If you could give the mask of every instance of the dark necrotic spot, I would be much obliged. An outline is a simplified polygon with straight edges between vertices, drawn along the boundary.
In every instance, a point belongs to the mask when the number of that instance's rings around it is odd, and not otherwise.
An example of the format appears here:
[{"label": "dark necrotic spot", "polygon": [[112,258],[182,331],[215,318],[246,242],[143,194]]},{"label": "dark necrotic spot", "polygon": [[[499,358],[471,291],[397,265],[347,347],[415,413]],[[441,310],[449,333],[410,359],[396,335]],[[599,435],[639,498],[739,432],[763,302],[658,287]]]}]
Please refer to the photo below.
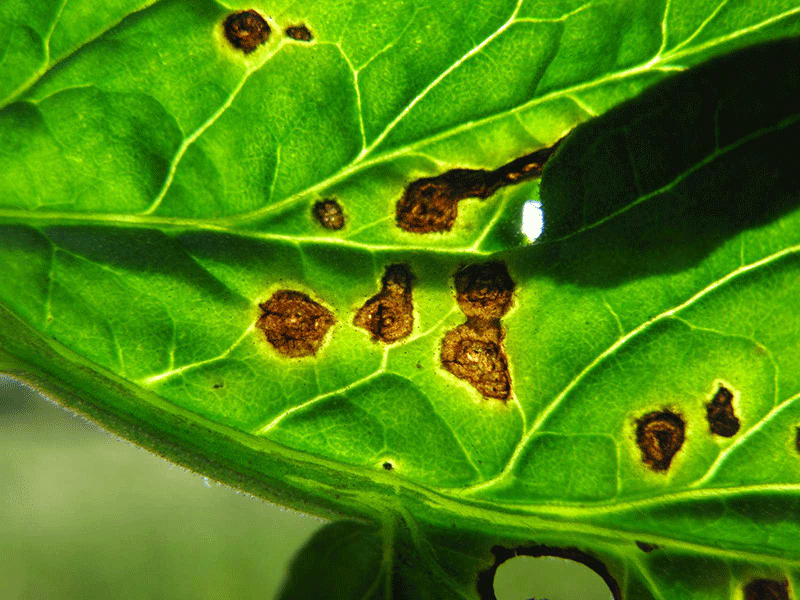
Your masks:
[{"label": "dark necrotic spot", "polygon": [[466,323],[447,333],[443,341],[440,358],[444,368],[457,377],[468,382],[485,397],[506,400],[512,391],[507,359],[502,346],[503,333],[498,321],[484,321],[470,318]]},{"label": "dark necrotic spot", "polygon": [[458,212],[458,201],[470,198],[486,199],[491,196],[500,188],[540,176],[544,164],[558,146],[559,142],[550,147],[538,150],[517,159],[493,171],[481,169],[453,169],[434,177],[423,178],[410,182],[396,206],[396,224],[403,230],[420,234],[449,231],[454,225]]},{"label": "dark necrotic spot", "polygon": [[546,557],[551,556],[577,562],[584,565],[596,573],[606,584],[611,594],[613,600],[622,600],[621,589],[615,578],[610,573],[606,565],[599,559],[574,547],[561,548],[542,545],[513,548],[507,548],[500,546],[493,547],[492,552],[495,557],[494,564],[486,570],[479,573],[476,587],[480,600],[497,600],[494,590],[494,582],[499,566],[505,562],[517,556]]},{"label": "dark necrotic spot", "polygon": [[387,461],[388,462],[384,462],[382,466],[385,470],[390,471],[393,469],[393,465],[392,463]]},{"label": "dark necrotic spot", "polygon": [[714,434],[725,437],[732,437],[740,430],[740,420],[735,416],[732,403],[733,395],[731,391],[720,385],[711,402],[706,405],[707,414],[707,418],[711,432]]},{"label": "dark necrotic spot", "polygon": [[666,411],[648,413],[637,421],[636,441],[642,453],[642,461],[655,471],[666,471],[670,466],[672,460],[684,443],[685,435],[685,425],[682,419],[672,411]]},{"label": "dark necrotic spot", "polygon": [[300,24],[287,27],[286,31],[286,35],[290,38],[297,41],[309,42],[312,41],[313,37],[310,31],[305,24]]},{"label": "dark necrotic spot", "polygon": [[313,207],[313,213],[315,218],[324,228],[332,230],[339,230],[343,228],[345,223],[344,215],[341,205],[334,199],[325,199],[316,202]]},{"label": "dark necrotic spot", "polygon": [[414,277],[407,265],[397,264],[388,266],[381,281],[382,285],[381,291],[366,301],[357,313],[354,319],[354,324],[370,332],[374,340],[379,340],[385,343],[390,343],[398,341],[410,335],[413,329],[413,311],[412,284]]},{"label": "dark necrotic spot", "polygon": [[514,285],[504,264],[494,261],[465,267],[455,274],[456,295],[459,306],[467,317],[467,322],[447,333],[443,341],[440,358],[444,368],[457,377],[468,382],[486,397],[506,400],[512,391],[507,359],[503,347],[503,331],[499,320],[508,310],[511,304]]},{"label": "dark necrotic spot", "polygon": [[486,319],[499,319],[507,312],[511,304],[514,285],[504,264],[500,262],[495,261],[479,264],[471,265],[458,271],[455,276],[455,284],[458,304],[467,317],[478,317]]},{"label": "dark necrotic spot", "polygon": [[434,179],[414,181],[406,190],[403,196],[398,202],[396,208],[396,221],[398,226],[403,229],[414,233],[425,233],[447,231],[451,229],[457,216],[457,201],[447,187]]},{"label": "dark necrotic spot", "polygon": [[266,20],[256,10],[246,10],[230,14],[225,20],[223,25],[225,36],[232,46],[240,50],[245,54],[251,53],[268,40],[271,32],[270,28]]},{"label": "dark necrotic spot", "polygon": [[789,590],[788,581],[778,581],[766,579],[756,579],[747,584],[744,589],[744,596],[745,600],[789,600]]},{"label": "dark necrotic spot", "polygon": [[303,293],[289,290],[279,290],[268,301],[260,305],[263,312],[257,324],[264,332],[268,341],[280,353],[289,357],[298,357],[314,355],[320,347],[327,332],[335,321],[332,313]]},{"label": "dark necrotic spot", "polygon": [[800,454],[800,427],[796,427],[795,438],[795,445],[796,449]]},{"label": "dark necrotic spot", "polygon": [[660,548],[660,546],[653,544],[638,541],[635,542],[639,549],[646,553],[649,553],[655,550]]}]

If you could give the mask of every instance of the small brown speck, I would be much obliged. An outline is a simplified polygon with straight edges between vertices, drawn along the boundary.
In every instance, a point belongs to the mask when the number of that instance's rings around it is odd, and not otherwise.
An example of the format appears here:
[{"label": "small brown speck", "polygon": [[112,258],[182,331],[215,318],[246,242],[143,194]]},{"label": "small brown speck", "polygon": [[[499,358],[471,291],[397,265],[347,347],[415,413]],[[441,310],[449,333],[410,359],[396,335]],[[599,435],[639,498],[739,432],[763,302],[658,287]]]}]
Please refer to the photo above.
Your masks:
[{"label": "small brown speck", "polygon": [[313,37],[310,31],[305,24],[300,24],[287,27],[286,31],[286,35],[290,38],[297,41],[308,42],[312,41]]}]

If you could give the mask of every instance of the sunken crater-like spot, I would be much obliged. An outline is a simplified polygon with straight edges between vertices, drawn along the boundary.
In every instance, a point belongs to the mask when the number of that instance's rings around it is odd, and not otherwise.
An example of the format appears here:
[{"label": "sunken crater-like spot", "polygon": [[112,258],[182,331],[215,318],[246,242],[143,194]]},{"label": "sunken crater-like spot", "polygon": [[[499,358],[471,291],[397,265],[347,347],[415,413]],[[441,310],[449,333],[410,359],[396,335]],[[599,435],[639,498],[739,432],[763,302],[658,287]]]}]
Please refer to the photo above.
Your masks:
[{"label": "sunken crater-like spot", "polygon": [[341,230],[345,224],[345,220],[343,210],[338,201],[334,199],[324,199],[314,203],[312,211],[314,216],[321,226],[330,230]]},{"label": "sunken crater-like spot", "polygon": [[560,141],[550,147],[541,149],[521,157],[493,171],[481,169],[453,169],[434,177],[421,178],[409,183],[396,206],[396,223],[402,230],[420,234],[450,231],[455,223],[458,213],[458,203],[462,200],[473,198],[485,199],[491,196],[500,188],[541,176],[543,166],[559,145]]},{"label": "sunken crater-like spot", "polygon": [[461,269],[455,274],[455,284],[458,304],[464,314],[468,317],[476,317],[486,319],[500,319],[510,308],[513,292],[515,287],[506,267],[502,262],[494,261],[485,263],[471,265]]},{"label": "sunken crater-like spot", "polygon": [[725,437],[732,437],[740,430],[740,421],[735,415],[732,403],[733,397],[733,393],[725,387],[720,385],[711,402],[706,405],[707,417],[710,430],[713,434]]},{"label": "sunken crater-like spot", "polygon": [[447,333],[442,343],[441,362],[444,368],[458,378],[466,381],[485,397],[503,400],[507,400],[511,392],[511,383],[508,367],[508,361],[503,348],[503,333],[498,321],[488,321],[470,320]]},{"label": "sunken crater-like spot", "polygon": [[642,452],[642,461],[654,471],[661,472],[668,470],[674,457],[683,445],[685,438],[685,424],[682,418],[669,410],[665,410],[658,412],[651,412],[637,420],[636,435],[636,442]]},{"label": "sunken crater-like spot", "polygon": [[301,357],[314,355],[323,343],[326,334],[335,321],[333,314],[326,308],[313,300],[307,294],[290,290],[280,290],[260,306],[262,314],[257,323],[258,327],[263,330],[268,342],[280,353],[288,357]]},{"label": "sunken crater-like spot", "polygon": [[789,600],[789,586],[788,581],[778,581],[767,579],[757,579],[748,583],[744,589],[744,600]]},{"label": "sunken crater-like spot", "polygon": [[413,311],[412,284],[414,277],[409,267],[403,264],[396,264],[388,266],[381,281],[382,287],[381,291],[367,300],[357,313],[353,324],[370,332],[374,340],[389,343],[396,342],[410,335],[413,329]]},{"label": "sunken crater-like spot", "polygon": [[249,54],[256,50],[259,46],[267,42],[271,34],[271,30],[266,20],[256,10],[245,10],[232,13],[225,20],[223,26],[226,39],[235,48],[240,50],[245,54]]},{"label": "sunken crater-like spot", "polygon": [[288,26],[285,32],[288,37],[296,41],[309,42],[313,40],[313,36],[311,32],[305,24],[301,24],[297,25]]}]

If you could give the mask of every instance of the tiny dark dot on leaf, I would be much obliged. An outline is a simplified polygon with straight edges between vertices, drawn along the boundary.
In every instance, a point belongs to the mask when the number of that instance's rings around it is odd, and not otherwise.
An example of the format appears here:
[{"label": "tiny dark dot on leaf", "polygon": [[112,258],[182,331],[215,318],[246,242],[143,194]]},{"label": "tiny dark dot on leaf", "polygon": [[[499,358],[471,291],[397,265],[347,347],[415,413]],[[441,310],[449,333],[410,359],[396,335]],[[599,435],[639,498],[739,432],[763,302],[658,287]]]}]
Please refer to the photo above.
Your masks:
[{"label": "tiny dark dot on leaf", "polygon": [[655,550],[660,548],[660,546],[654,544],[638,541],[635,542],[639,549],[646,553],[649,553]]},{"label": "tiny dark dot on leaf", "polygon": [[226,18],[223,25],[225,36],[231,45],[246,54],[251,53],[261,45],[268,41],[271,31],[267,22],[256,10],[245,10],[232,13]]},{"label": "tiny dark dot on leaf", "polygon": [[392,463],[387,461],[388,462],[384,462],[382,466],[385,470],[390,471],[393,469],[393,465]]}]

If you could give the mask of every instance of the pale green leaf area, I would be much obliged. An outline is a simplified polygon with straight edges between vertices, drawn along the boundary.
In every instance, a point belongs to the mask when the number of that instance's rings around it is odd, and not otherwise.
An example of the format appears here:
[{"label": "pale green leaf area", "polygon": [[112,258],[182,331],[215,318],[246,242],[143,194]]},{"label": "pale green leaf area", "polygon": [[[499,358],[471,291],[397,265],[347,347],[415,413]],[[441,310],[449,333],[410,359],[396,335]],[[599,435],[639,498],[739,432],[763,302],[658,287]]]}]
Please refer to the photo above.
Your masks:
[{"label": "pale green leaf area", "polygon": [[[798,536],[800,351],[798,171],[796,165],[800,84],[797,42],[766,43],[800,34],[800,8],[796,1],[546,2],[487,0],[430,2],[286,2],[226,5],[202,0],[94,4],[73,0],[36,5],[0,1],[0,97],[0,369],[21,377],[127,438],[227,483],[320,515],[344,515],[378,523],[356,534],[380,546],[351,569],[379,562],[378,579],[351,592],[351,598],[490,598],[475,582],[493,564],[493,546],[576,548],[606,568],[621,598],[739,598],[752,579],[794,580],[800,557]],[[460,266],[501,259],[515,284],[511,309],[500,320],[512,387],[507,401],[488,398],[442,367],[443,337],[467,320],[455,298],[454,277]],[[463,200],[451,231],[423,234],[404,231],[395,222],[395,205],[411,182],[456,168],[492,170],[561,139],[572,130],[538,179],[504,187],[487,199]],[[261,303],[283,289],[303,292],[331,312],[334,323],[316,354],[292,359],[278,353],[258,327]],[[353,319],[391,264],[406,264],[413,274],[413,331],[399,343],[375,341]],[[667,468],[647,467],[637,442],[637,421],[656,411],[669,411],[685,425],[685,439]],[[268,41],[247,55],[227,43],[222,22],[237,9],[257,9],[272,28]],[[741,427],[730,438],[710,432],[706,406],[724,386]],[[524,202],[541,199],[545,217],[544,237],[531,245],[520,229]],[[346,217],[342,230],[326,230],[312,217],[312,205],[322,198],[336,198]],[[284,29],[303,23],[313,39],[293,40]],[[660,546],[646,554],[634,541]]]}]

